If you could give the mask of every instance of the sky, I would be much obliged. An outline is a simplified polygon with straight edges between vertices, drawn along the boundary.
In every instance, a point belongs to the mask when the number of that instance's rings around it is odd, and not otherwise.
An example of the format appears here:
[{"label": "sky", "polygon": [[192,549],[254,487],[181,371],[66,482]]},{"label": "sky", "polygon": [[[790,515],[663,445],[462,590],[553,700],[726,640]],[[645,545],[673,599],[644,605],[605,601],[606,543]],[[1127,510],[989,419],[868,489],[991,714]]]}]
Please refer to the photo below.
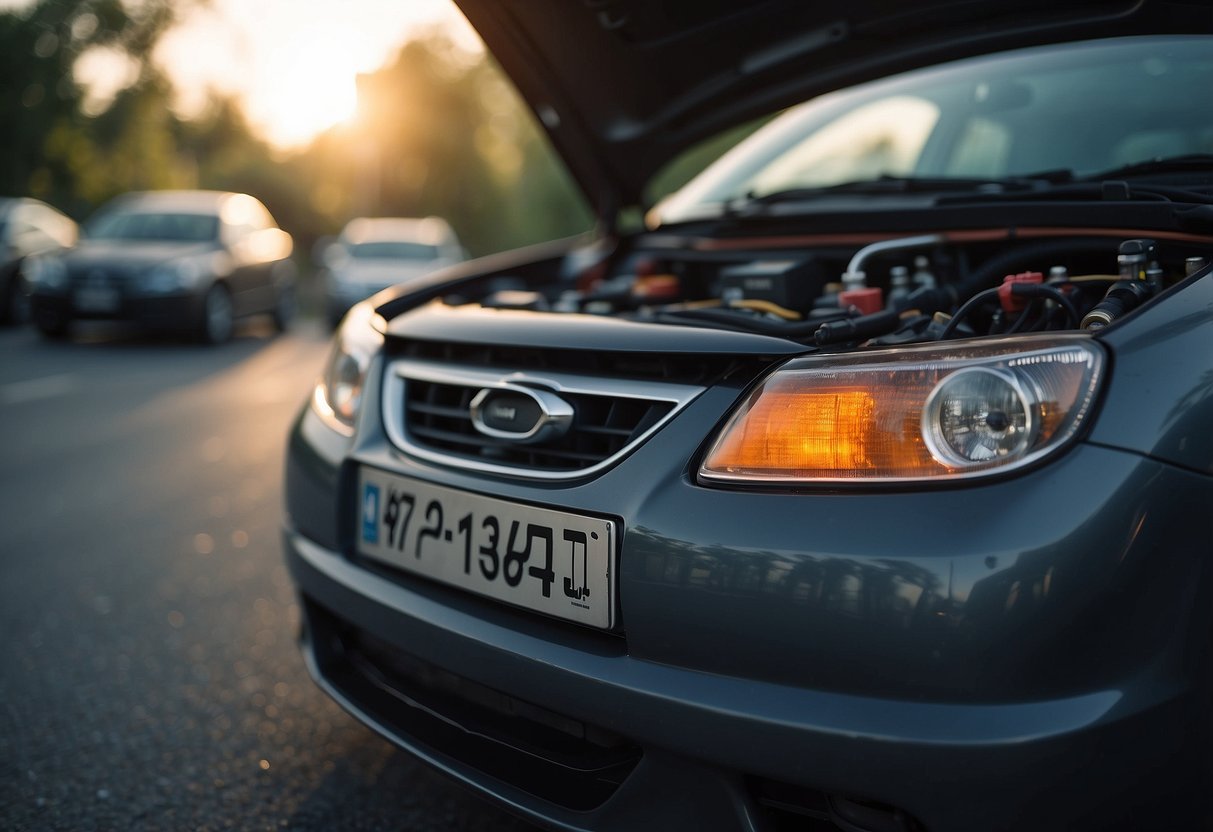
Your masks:
[{"label": "sky", "polygon": [[[476,39],[450,0],[252,0],[210,0],[206,7],[196,7],[184,12],[180,24],[166,35],[155,51],[155,58],[175,82],[182,114],[189,117],[206,102],[208,89],[235,95],[242,100],[249,120],[271,143],[283,149],[303,145],[318,133],[353,115],[356,107],[355,78],[358,73],[374,71],[390,60],[399,46],[413,33],[432,26],[445,26],[470,45]],[[131,77],[131,66],[118,54],[96,54],[76,66],[76,78],[96,90],[97,108]],[[0,9],[21,9],[33,0],[0,0]]]}]

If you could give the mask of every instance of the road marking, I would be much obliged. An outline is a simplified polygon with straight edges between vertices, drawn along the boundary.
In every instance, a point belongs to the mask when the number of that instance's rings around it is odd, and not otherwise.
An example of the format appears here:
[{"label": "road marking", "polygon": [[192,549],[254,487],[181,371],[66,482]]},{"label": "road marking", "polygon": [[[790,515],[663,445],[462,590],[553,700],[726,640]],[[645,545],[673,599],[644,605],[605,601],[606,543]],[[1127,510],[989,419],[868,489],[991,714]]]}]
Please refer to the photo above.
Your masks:
[{"label": "road marking", "polygon": [[0,405],[21,404],[66,395],[76,387],[77,381],[73,374],[59,374],[0,385]]}]

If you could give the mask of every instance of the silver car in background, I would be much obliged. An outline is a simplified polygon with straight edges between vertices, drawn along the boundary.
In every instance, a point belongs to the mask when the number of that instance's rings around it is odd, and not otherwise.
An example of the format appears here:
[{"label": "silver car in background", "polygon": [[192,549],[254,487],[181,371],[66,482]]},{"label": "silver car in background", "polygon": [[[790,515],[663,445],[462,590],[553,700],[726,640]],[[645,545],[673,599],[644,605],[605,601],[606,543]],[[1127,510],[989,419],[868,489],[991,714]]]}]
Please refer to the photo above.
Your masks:
[{"label": "silver car in background", "polygon": [[335,328],[349,308],[383,289],[419,278],[439,269],[462,261],[466,255],[450,225],[441,217],[419,218],[357,218],[347,224],[337,239],[323,250],[322,257],[326,290],[326,314],[331,325]]}]

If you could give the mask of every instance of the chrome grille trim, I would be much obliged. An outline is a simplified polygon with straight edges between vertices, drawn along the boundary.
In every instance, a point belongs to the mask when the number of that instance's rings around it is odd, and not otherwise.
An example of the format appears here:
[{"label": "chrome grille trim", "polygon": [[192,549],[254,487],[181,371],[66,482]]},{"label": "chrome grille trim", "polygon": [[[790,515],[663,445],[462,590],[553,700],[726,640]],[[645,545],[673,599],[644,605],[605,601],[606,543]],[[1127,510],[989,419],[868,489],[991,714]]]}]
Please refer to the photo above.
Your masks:
[{"label": "chrome grille trim", "polygon": [[[441,465],[480,472],[543,480],[564,480],[585,477],[609,468],[650,437],[707,388],[700,386],[650,381],[595,377],[560,372],[491,370],[413,359],[398,359],[388,363],[382,399],[382,414],[389,439],[396,447],[414,457]],[[670,405],[669,411],[614,453],[590,465],[573,469],[554,470],[499,463],[474,458],[427,446],[410,435],[406,423],[407,394],[410,381],[477,389],[525,386],[572,396],[589,396]]]}]

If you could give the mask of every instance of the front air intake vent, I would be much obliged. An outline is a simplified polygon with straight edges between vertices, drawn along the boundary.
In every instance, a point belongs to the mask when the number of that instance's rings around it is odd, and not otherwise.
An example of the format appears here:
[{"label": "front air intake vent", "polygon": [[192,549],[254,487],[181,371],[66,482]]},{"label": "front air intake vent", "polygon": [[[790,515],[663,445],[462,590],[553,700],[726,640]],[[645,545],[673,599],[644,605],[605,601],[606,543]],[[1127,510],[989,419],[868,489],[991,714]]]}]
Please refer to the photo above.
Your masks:
[{"label": "front air intake vent", "polygon": [[[389,435],[399,448],[419,457],[448,465],[482,471],[543,478],[582,476],[608,467],[645,439],[702,391],[702,387],[631,379],[615,379],[541,371],[496,371],[403,358],[390,364],[385,385],[384,416]],[[473,404],[497,393],[559,404],[567,417],[553,430],[541,430],[532,421],[548,419],[547,404],[535,408],[539,413],[514,433],[493,430],[475,419]]]}]

